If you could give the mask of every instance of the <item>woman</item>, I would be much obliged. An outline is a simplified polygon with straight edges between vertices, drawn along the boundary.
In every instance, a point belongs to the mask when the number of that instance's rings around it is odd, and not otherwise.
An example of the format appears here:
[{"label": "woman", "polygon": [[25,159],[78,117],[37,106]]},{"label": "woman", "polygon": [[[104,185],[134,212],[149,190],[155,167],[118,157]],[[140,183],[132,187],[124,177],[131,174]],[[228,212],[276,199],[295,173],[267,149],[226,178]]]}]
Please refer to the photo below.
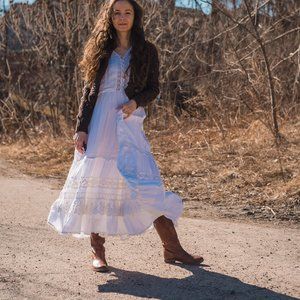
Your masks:
[{"label": "woman", "polygon": [[156,46],[145,39],[142,22],[143,10],[135,0],[115,0],[104,4],[98,17],[98,21],[85,47],[83,58],[80,64],[84,75],[85,83],[79,110],[74,138],[75,144],[74,159],[64,186],[58,198],[52,205],[48,219],[49,224],[62,234],[72,233],[76,236],[90,235],[93,257],[92,266],[95,271],[108,272],[108,266],[105,256],[104,242],[106,236],[117,236],[124,237],[140,234],[155,227],[163,243],[165,262],[170,263],[178,261],[188,264],[200,264],[204,259],[200,256],[192,256],[181,247],[174,226],[182,213],[182,199],[174,193],[165,191],[158,168],[143,130],[143,121],[146,115],[144,107],[159,94],[159,61]]}]

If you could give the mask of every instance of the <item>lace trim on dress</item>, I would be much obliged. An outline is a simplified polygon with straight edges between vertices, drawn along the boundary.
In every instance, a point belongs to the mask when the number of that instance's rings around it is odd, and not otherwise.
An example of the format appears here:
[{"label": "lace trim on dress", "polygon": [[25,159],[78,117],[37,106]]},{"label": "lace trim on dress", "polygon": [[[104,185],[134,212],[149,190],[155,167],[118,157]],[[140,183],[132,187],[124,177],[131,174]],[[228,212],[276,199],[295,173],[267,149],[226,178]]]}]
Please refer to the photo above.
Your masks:
[{"label": "lace trim on dress", "polygon": [[[116,191],[103,192],[99,190],[99,192],[92,193],[88,192],[89,196],[89,201],[85,201],[87,192],[86,191],[80,192],[69,192],[65,193],[63,202],[59,203],[58,211],[62,212],[66,216],[66,220],[70,216],[74,214],[81,215],[98,215],[119,216],[123,216],[135,214],[141,210],[139,200],[142,199],[138,193],[128,190],[121,193]],[[74,202],[74,197],[76,194],[76,199]]]},{"label": "lace trim on dress", "polygon": [[103,177],[104,178],[98,177],[86,177],[76,178],[75,176],[71,176],[69,180],[66,185],[66,188],[73,188],[77,189],[81,187],[102,187],[106,188],[123,189],[128,186],[124,180],[117,179],[115,178]]}]

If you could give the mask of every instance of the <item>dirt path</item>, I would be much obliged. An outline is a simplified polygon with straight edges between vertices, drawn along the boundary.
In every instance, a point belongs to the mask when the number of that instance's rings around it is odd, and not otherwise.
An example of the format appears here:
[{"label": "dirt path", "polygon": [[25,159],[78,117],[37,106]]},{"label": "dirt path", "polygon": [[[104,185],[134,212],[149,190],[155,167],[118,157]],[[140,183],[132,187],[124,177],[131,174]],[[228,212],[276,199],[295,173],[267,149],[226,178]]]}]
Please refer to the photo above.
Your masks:
[{"label": "dirt path", "polygon": [[140,299],[144,298],[165,299],[295,299],[300,296],[299,278],[300,272],[299,252],[300,238],[298,229],[224,221],[181,218],[177,230],[183,245],[190,252],[197,252],[205,257],[205,264],[200,267],[194,267],[164,264],[162,257],[162,249],[157,233],[153,231],[125,240],[114,238],[106,239],[107,258],[112,271],[106,274],[94,273],[89,269],[90,257],[88,239],[78,240],[72,237],[61,237],[45,223],[50,206],[59,193],[56,181],[47,179],[37,179],[21,174],[6,162],[0,160],[0,182],[1,186],[0,203],[0,234],[1,238],[0,249],[0,299]]}]

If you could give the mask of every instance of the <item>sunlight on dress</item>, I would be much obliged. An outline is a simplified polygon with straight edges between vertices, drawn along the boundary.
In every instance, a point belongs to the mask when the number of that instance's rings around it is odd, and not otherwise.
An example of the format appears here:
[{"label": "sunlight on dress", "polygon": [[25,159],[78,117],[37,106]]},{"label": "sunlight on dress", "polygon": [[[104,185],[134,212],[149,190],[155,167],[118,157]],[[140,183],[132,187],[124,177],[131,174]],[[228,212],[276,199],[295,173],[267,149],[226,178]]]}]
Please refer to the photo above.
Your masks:
[{"label": "sunlight on dress", "polygon": [[165,190],[156,162],[151,152],[151,148],[143,129],[143,122],[146,116],[144,108],[140,106],[126,120],[122,111],[116,107],[129,101],[124,91],[128,83],[130,68],[126,74],[125,69],[129,66],[131,48],[129,48],[123,57],[114,51],[110,58],[108,66],[100,85],[98,96],[88,130],[87,151],[82,154],[74,149],[74,158],[64,185],[58,197],[51,207],[47,222],[62,234],[72,234],[76,237],[84,237],[95,231],[102,236],[119,236],[124,239],[131,235],[137,235],[153,228],[153,222],[157,217],[164,215],[173,220],[176,227],[183,210],[182,199],[176,194]]}]

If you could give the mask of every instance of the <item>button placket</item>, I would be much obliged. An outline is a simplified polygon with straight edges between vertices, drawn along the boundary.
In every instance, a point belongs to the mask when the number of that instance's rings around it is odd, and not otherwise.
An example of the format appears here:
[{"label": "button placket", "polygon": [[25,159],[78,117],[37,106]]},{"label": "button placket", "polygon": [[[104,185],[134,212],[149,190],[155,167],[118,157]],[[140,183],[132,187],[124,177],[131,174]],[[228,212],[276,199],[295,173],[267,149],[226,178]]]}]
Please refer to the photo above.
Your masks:
[{"label": "button placket", "polygon": [[126,75],[126,70],[129,65],[130,57],[126,55],[123,68],[123,88],[125,89],[128,85],[130,71],[130,67],[127,72],[128,72]]},{"label": "button placket", "polygon": [[122,71],[122,61],[120,63],[120,60],[122,60],[120,56],[119,58],[118,56],[119,61],[118,65],[118,70],[117,85],[117,90],[120,90],[121,81]]},{"label": "button placket", "polygon": [[126,55],[123,60],[122,58],[121,68],[122,70],[121,82],[121,86],[124,87],[124,79],[125,73],[124,75],[125,71],[125,63]]},{"label": "button placket", "polygon": [[127,64],[128,59],[128,55],[129,51],[124,55],[123,59],[120,55],[117,54],[118,62],[118,68],[117,83],[116,90],[120,90],[122,88],[120,87],[125,88],[126,82],[126,78],[125,71]]}]

